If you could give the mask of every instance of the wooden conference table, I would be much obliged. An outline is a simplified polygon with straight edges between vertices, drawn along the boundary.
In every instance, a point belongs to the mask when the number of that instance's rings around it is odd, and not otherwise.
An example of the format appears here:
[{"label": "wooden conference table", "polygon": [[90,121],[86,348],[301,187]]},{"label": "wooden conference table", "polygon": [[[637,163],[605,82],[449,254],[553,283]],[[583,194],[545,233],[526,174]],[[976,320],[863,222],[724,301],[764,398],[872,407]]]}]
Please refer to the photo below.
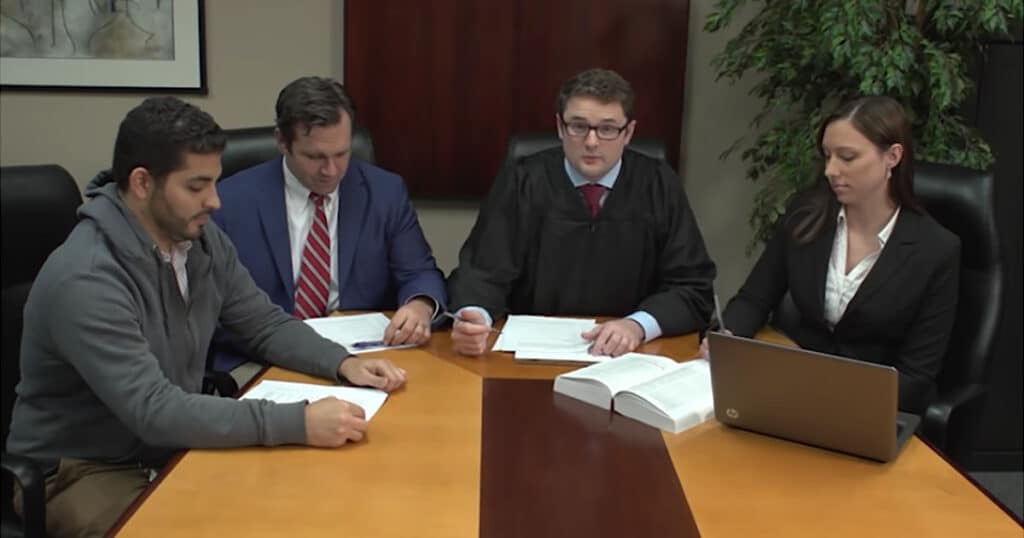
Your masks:
[{"label": "wooden conference table", "polygon": [[[373,420],[365,441],[338,449],[291,447],[188,451],[148,492],[120,528],[117,536],[158,536],[535,537],[908,536],[913,537],[1022,536],[1021,526],[920,439],[914,437],[895,462],[883,464],[725,427],[713,420],[674,436],[552,392],[551,379],[571,368],[515,364],[509,354],[492,353],[481,358],[461,358],[451,350],[449,332],[441,332],[423,348],[381,353],[408,371],[408,386],[391,396]],[[696,335],[658,340],[640,350],[684,360],[696,355]],[[262,378],[323,383],[305,375],[272,368]]]}]

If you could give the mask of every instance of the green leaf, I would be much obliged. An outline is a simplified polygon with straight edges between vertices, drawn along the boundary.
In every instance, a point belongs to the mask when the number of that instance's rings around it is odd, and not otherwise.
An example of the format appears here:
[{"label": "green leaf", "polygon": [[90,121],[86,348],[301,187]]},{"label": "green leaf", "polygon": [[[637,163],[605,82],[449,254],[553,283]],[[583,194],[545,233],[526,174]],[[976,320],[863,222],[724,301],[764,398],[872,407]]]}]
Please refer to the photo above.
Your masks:
[{"label": "green leaf", "polygon": [[746,175],[757,185],[750,221],[754,228],[756,241],[766,237],[790,196],[811,183],[821,174],[815,137],[820,120],[838,104],[860,94],[889,94],[904,104],[913,125],[917,158],[984,168],[992,164],[992,151],[975,131],[967,127],[959,112],[972,87],[965,59],[975,58],[983,41],[995,33],[1005,33],[1011,21],[1024,19],[1024,0],[923,0],[925,17],[905,14],[903,0],[883,2],[864,0],[829,1],[781,0],[754,2],[747,0],[714,0],[712,13],[704,20],[705,32],[720,32],[733,27],[738,9],[757,10],[711,61],[717,79],[732,83],[752,75],[758,76],[750,94],[763,101],[762,110],[751,119],[752,135],[739,138],[719,154],[722,159],[738,154],[746,166]]}]

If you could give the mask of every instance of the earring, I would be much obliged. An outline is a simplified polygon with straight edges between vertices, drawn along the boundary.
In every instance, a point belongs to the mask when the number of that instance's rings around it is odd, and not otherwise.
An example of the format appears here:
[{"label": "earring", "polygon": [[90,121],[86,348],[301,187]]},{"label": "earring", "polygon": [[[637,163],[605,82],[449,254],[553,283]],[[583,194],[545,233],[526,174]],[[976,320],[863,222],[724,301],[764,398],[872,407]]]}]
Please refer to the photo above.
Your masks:
[{"label": "earring", "polygon": [[892,169],[887,167],[886,175],[886,179],[887,181],[891,179],[892,175]]}]

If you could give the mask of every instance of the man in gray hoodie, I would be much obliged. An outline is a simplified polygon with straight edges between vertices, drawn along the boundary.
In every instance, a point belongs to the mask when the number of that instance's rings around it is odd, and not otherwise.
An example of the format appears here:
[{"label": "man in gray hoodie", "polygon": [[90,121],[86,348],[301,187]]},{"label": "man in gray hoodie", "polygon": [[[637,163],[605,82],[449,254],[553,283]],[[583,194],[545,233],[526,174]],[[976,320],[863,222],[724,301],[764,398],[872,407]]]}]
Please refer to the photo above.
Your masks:
[{"label": "man in gray hoodie", "polygon": [[270,302],[238,260],[229,238],[207,220],[220,204],[215,186],[226,137],[210,115],[174,97],[155,97],[132,109],[119,126],[111,171],[100,173],[87,187],[78,225],[41,268],[25,306],[21,358],[21,375],[6,449],[38,460],[47,471],[47,528],[51,535],[103,535],[177,449],[300,444],[331,447],[362,439],[367,425],[361,408],[337,399],[291,404],[224,398],[200,394],[208,346],[218,321],[246,342],[252,353],[282,367],[327,378],[391,391],[405,384],[405,372],[386,360],[353,358],[344,348],[317,335],[312,329]]}]

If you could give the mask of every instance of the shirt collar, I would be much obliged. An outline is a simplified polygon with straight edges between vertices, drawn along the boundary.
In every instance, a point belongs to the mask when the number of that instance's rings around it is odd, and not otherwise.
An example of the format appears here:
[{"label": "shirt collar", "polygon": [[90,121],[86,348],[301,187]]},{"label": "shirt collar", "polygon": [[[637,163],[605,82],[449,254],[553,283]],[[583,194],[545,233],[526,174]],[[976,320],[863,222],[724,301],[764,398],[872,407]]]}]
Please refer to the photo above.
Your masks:
[{"label": "shirt collar", "polygon": [[[308,201],[311,191],[299,181],[297,177],[290,170],[286,163],[286,159],[282,158],[281,163],[285,184],[285,193],[287,198],[304,203]],[[334,192],[326,195],[325,203],[329,204],[334,199],[338,189],[337,187]]]},{"label": "shirt collar", "polygon": [[174,244],[172,248],[172,252],[165,252],[158,247],[158,250],[165,262],[169,262],[173,259],[185,258],[192,247],[193,243],[191,240],[186,240]]},{"label": "shirt collar", "polygon": [[[877,235],[880,246],[884,247],[891,235],[900,212],[901,207],[897,207],[890,219]],[[837,220],[837,227],[841,229],[845,229],[845,206],[842,206],[836,218]]]},{"label": "shirt collar", "polygon": [[[622,159],[620,158],[610,170],[596,182],[610,190],[613,188],[622,166]],[[594,183],[582,176],[570,163],[568,159],[564,159],[564,168],[574,187],[579,187],[587,184]]]}]

